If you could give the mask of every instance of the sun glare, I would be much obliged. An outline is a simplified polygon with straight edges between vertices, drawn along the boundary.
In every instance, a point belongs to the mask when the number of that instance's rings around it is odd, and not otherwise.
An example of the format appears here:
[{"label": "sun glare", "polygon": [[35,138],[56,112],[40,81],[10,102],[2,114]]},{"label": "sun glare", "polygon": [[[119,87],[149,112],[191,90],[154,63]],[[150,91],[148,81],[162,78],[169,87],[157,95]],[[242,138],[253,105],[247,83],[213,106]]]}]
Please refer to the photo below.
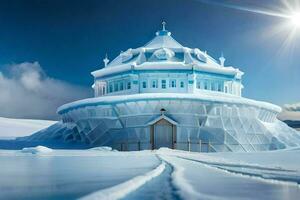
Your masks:
[{"label": "sun glare", "polygon": [[293,26],[297,28],[299,28],[300,26],[300,12],[296,12],[294,13],[290,16],[290,20]]},{"label": "sun glare", "polygon": [[197,0],[204,3],[216,5],[224,7],[238,10],[271,17],[275,17],[272,24],[271,22],[269,27],[264,29],[262,33],[260,33],[263,37],[276,39],[276,41],[282,41],[282,45],[281,48],[278,48],[279,54],[294,55],[294,49],[299,48],[300,36],[300,0],[276,0],[279,2],[269,7],[264,4],[265,3],[261,3],[261,7],[250,6],[247,2],[243,4],[244,3],[236,3],[238,4],[230,3],[211,3],[218,1]]}]

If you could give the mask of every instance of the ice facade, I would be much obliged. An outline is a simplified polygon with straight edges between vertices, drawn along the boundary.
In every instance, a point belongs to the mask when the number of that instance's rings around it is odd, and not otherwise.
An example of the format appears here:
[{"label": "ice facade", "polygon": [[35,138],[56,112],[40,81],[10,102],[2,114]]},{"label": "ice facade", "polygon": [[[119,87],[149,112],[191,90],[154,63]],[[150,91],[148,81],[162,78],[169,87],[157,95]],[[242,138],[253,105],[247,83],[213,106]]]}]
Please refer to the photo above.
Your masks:
[{"label": "ice facade", "polygon": [[92,72],[95,80],[93,86],[95,97],[74,102],[61,106],[58,111],[62,118],[62,122],[52,127],[52,131],[45,130],[28,138],[34,140],[42,138],[61,139],[65,141],[86,143],[92,146],[110,146],[119,150],[130,150],[157,149],[161,147],[206,152],[233,151],[263,151],[300,145],[299,133],[277,120],[276,116],[282,110],[278,106],[265,102],[260,102],[242,97],[242,78],[243,72],[236,68],[224,65],[225,59],[222,55],[218,62],[208,55],[206,51],[184,47],[174,39],[164,26],[162,30],[157,32],[153,40],[141,47],[122,52],[111,63],[106,56],[103,69]]}]

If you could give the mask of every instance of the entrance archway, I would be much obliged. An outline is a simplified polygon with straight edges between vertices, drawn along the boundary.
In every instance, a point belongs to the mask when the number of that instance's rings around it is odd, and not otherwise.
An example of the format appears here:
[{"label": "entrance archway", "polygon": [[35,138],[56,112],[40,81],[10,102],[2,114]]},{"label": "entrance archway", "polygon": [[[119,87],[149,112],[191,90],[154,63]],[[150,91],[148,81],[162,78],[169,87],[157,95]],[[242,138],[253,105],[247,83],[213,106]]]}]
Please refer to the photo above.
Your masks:
[{"label": "entrance archway", "polygon": [[158,149],[162,147],[165,147],[173,149],[175,148],[176,136],[176,122],[170,119],[163,115],[157,119],[151,122],[154,122],[148,125],[150,125],[150,134],[151,139],[152,149]]},{"label": "entrance archway", "polygon": [[173,148],[173,125],[165,120],[161,120],[155,124],[154,127],[154,149],[158,149],[162,147]]}]

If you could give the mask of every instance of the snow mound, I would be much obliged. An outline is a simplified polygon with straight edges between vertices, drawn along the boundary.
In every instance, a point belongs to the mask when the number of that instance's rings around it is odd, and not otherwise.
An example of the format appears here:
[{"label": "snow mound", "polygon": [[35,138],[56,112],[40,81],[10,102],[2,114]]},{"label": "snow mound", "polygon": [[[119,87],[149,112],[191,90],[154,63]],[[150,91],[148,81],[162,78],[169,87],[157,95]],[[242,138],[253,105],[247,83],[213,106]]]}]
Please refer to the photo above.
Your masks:
[{"label": "snow mound", "polygon": [[20,119],[16,119],[6,118],[0,117],[0,138],[6,138],[13,139],[17,137],[27,136],[41,130],[50,126],[57,122],[55,121],[40,120]]},{"label": "snow mound", "polygon": [[106,146],[99,146],[101,147],[97,147],[89,149],[89,150],[102,151],[106,152],[109,151],[116,151],[114,150],[110,147]]},{"label": "snow mound", "polygon": [[35,146],[37,147],[32,147],[24,148],[20,151],[23,153],[27,153],[36,154],[45,153],[49,153],[53,151],[52,149],[42,146]]},{"label": "snow mound", "polygon": [[165,170],[165,163],[163,162],[157,167],[153,170],[143,175],[139,176],[137,176],[127,181],[115,186],[105,189],[104,189],[81,198],[81,200],[99,200],[97,199],[106,200],[115,200],[123,198],[128,194],[142,186],[149,181],[158,176]]},{"label": "snow mound", "polygon": [[174,150],[166,147],[162,147],[157,150],[156,151],[161,153],[166,152],[166,153],[171,152]]}]

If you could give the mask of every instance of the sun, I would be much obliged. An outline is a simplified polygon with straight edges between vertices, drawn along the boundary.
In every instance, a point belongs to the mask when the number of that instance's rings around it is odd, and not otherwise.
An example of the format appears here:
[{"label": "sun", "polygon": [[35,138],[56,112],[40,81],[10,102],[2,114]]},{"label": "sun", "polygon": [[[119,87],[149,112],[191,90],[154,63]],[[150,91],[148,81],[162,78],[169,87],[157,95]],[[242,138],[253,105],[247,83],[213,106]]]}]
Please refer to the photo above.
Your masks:
[{"label": "sun", "polygon": [[293,14],[289,16],[291,24],[296,28],[299,28],[300,26],[300,12],[294,12]]}]

